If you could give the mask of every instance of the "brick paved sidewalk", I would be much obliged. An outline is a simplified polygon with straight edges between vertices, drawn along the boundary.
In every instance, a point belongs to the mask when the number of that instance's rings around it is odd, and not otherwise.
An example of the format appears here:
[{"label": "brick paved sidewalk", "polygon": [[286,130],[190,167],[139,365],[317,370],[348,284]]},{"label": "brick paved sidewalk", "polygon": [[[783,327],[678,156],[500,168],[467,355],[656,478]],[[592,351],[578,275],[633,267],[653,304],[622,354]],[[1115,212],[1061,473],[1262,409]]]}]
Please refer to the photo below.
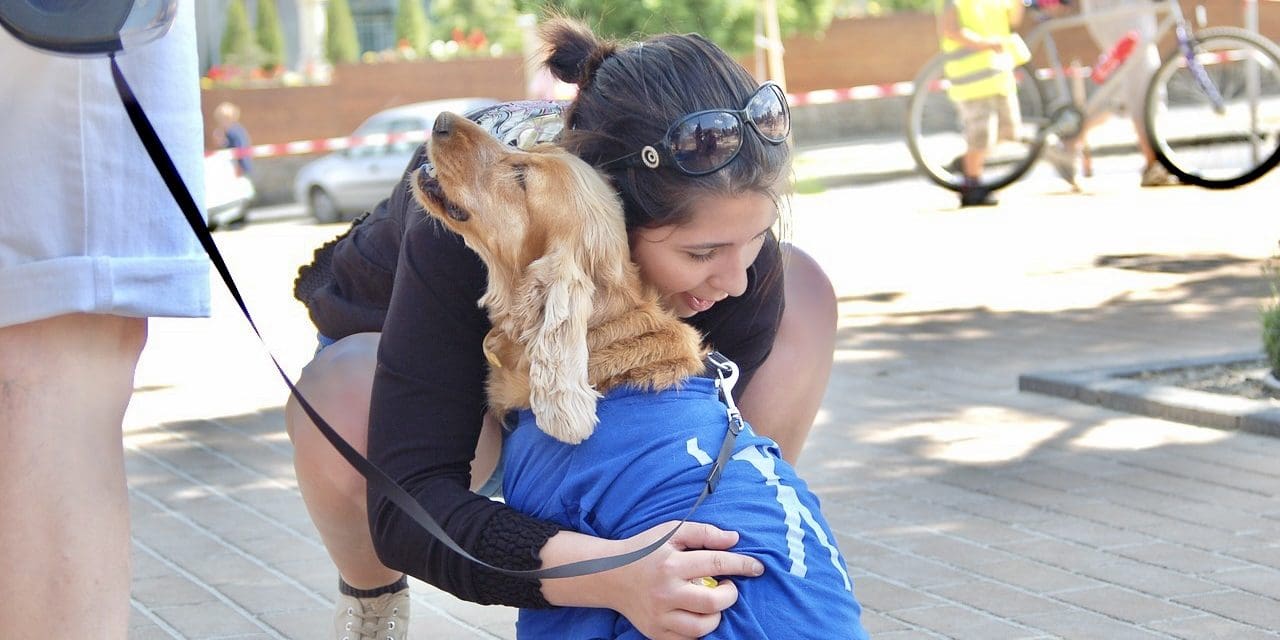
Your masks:
[{"label": "brick paved sidewalk", "polygon": [[[874,638],[1275,638],[1280,620],[1280,439],[1187,426],[1015,391],[1018,373],[1243,351],[1256,347],[1257,306],[1265,290],[1257,268],[1280,235],[1272,201],[1279,179],[1225,194],[1186,188],[1138,191],[1135,175],[1097,177],[1083,195],[1061,195],[1044,181],[1014,186],[997,210],[955,211],[953,196],[919,182],[866,186],[795,198],[793,236],[829,269],[841,297],[840,338],[834,380],[800,465],[839,536]],[[155,321],[126,435],[134,525],[134,618],[131,638],[324,638],[336,578],[299,499],[279,406],[284,391],[224,299],[210,321]],[[305,250],[337,229],[280,224],[218,235],[238,271],[258,273],[246,292],[287,367],[297,372],[312,345],[304,314],[283,295]],[[411,638],[512,638],[514,610],[465,604],[416,583]]]}]

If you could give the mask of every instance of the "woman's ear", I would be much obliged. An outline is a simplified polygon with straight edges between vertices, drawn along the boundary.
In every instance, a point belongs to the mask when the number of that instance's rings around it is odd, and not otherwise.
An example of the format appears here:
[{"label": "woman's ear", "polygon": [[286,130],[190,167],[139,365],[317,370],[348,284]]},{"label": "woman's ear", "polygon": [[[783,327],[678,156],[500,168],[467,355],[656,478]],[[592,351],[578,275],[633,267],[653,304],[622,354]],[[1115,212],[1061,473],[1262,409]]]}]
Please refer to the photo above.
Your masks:
[{"label": "woman's ear", "polygon": [[576,252],[563,241],[552,241],[553,245],[545,255],[529,265],[521,286],[518,306],[529,314],[523,322],[524,330],[519,340],[525,344],[530,363],[530,405],[540,428],[550,436],[570,444],[577,444],[591,435],[597,423],[596,403],[600,396],[590,385],[588,375],[587,324],[592,311],[593,284],[575,257]]}]

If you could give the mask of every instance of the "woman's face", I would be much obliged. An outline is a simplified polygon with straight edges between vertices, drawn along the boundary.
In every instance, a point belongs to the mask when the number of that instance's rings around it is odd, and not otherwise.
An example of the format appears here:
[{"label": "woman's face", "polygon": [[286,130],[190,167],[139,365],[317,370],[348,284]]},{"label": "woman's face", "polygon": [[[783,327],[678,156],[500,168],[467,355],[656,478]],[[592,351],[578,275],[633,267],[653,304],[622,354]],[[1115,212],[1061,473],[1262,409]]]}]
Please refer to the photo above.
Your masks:
[{"label": "woman's face", "polygon": [[683,318],[705,311],[726,297],[743,295],[747,286],[747,269],[756,259],[767,232],[779,215],[774,202],[768,195],[754,192],[740,195],[704,197],[693,206],[693,214],[686,224],[634,229],[631,234],[631,257],[640,269],[642,278],[658,290],[664,305]]}]

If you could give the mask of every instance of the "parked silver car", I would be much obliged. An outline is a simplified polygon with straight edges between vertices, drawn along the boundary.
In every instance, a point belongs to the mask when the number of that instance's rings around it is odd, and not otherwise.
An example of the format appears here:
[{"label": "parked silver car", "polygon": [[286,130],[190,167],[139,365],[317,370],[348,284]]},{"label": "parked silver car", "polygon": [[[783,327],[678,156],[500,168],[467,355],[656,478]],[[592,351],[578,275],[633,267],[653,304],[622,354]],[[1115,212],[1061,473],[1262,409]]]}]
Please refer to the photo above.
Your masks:
[{"label": "parked silver car", "polygon": [[[446,111],[463,114],[498,102],[487,98],[459,98],[415,103],[391,108],[373,115],[357,128],[351,137],[366,139],[372,135],[373,142],[330,153],[303,166],[294,179],[294,195],[318,222],[329,223],[351,218],[371,208],[388,195],[401,177],[413,153],[429,131],[438,114]],[[394,136],[410,133],[408,141]],[[382,136],[392,136],[389,141]]]},{"label": "parked silver car", "polygon": [[241,173],[235,160],[222,152],[205,157],[205,204],[208,229],[213,230],[246,221],[250,203],[256,195],[255,188],[251,180]]}]

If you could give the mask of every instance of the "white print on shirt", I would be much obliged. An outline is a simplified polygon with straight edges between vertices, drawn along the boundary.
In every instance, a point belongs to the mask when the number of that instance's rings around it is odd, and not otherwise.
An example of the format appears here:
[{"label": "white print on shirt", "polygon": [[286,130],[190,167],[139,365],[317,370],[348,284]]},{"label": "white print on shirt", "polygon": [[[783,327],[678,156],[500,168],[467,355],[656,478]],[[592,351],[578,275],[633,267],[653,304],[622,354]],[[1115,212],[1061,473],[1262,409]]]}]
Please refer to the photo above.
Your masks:
[{"label": "white print on shirt", "polygon": [[697,437],[694,437],[687,440],[686,445],[687,452],[697,460],[700,466],[704,466],[713,462],[712,458],[698,447]]},{"label": "white print on shirt", "polygon": [[[775,487],[777,500],[782,508],[787,529],[786,539],[790,563],[789,573],[801,578],[807,575],[806,555],[803,542],[805,533],[800,523],[806,524],[819,543],[828,550],[831,563],[842,577],[844,586],[852,594],[852,585],[837,550],[811,512],[799,499],[794,488],[783,484],[775,469],[776,458],[763,452],[759,447],[748,447],[734,454],[731,459],[749,463],[761,474],[766,484]],[[710,456],[700,448],[696,438],[690,438],[686,444],[687,451],[702,467],[712,462]]]}]

